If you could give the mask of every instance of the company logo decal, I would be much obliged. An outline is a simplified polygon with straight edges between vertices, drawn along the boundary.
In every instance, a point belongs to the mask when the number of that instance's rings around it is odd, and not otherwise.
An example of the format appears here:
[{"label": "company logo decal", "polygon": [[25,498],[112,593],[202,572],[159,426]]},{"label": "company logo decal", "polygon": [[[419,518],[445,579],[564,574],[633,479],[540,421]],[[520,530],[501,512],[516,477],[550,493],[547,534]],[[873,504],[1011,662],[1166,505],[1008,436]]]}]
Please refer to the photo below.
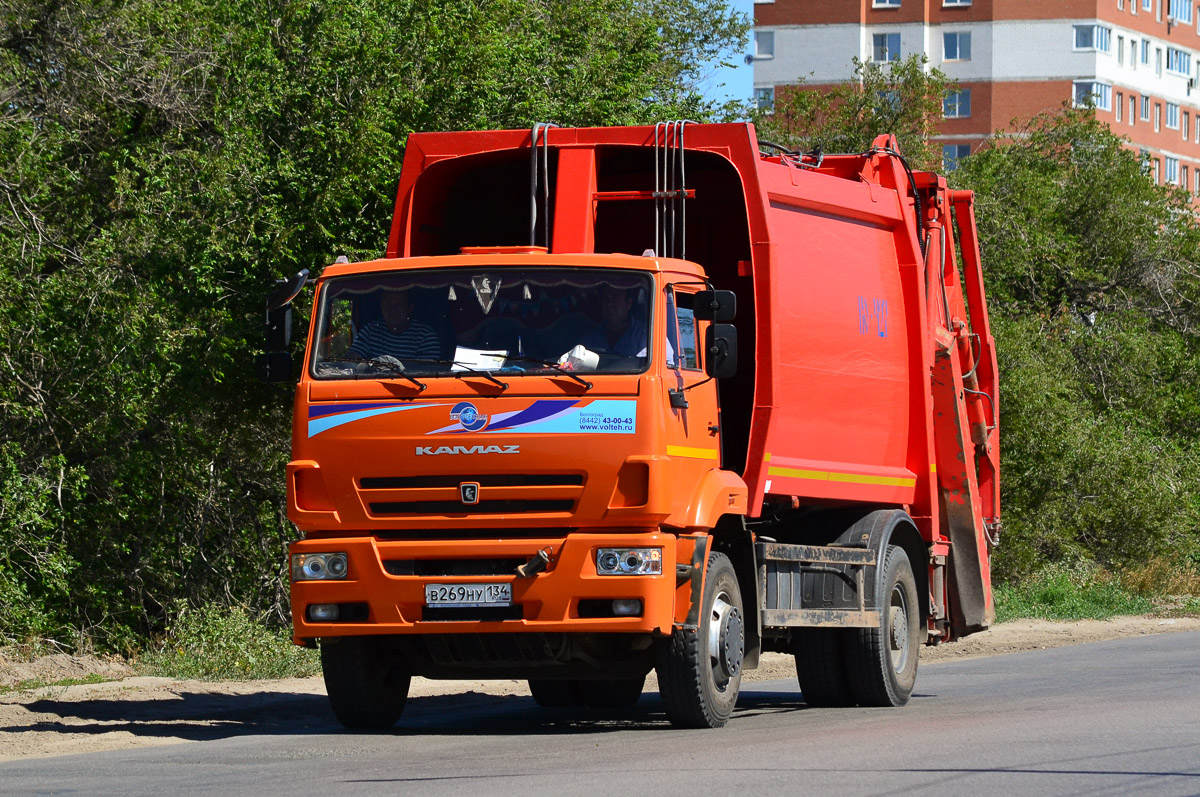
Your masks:
[{"label": "company logo decal", "polygon": [[453,446],[417,446],[414,453],[419,456],[446,455],[495,454],[520,454],[519,445],[476,445],[470,446],[457,445]]},{"label": "company logo decal", "polygon": [[469,402],[460,402],[453,407],[450,413],[451,420],[457,420],[464,430],[472,432],[481,430],[488,425],[488,415],[480,414],[475,406]]},{"label": "company logo decal", "polygon": [[476,482],[465,482],[460,484],[460,499],[463,504],[477,504],[479,500],[479,494],[480,484]]},{"label": "company logo decal", "polygon": [[[487,434],[507,432],[555,434],[603,433],[636,434],[636,400],[607,400],[541,399],[522,409],[488,416],[478,416],[471,427],[464,423],[461,412],[457,418],[459,423],[432,430],[426,434],[461,434],[465,431],[479,431],[485,428]],[[456,418],[455,413],[467,402],[455,406],[450,418]]]}]

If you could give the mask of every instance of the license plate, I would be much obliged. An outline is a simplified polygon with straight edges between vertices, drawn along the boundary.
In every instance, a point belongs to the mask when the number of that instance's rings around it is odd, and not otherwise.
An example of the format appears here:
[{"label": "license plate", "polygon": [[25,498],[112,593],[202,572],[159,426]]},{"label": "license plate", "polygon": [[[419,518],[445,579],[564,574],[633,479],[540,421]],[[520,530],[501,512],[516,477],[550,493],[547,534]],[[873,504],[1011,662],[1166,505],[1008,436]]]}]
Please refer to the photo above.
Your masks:
[{"label": "license plate", "polygon": [[482,584],[458,584],[454,585],[432,584],[425,585],[426,605],[432,607],[467,607],[512,606],[512,594],[511,583],[484,583]]}]

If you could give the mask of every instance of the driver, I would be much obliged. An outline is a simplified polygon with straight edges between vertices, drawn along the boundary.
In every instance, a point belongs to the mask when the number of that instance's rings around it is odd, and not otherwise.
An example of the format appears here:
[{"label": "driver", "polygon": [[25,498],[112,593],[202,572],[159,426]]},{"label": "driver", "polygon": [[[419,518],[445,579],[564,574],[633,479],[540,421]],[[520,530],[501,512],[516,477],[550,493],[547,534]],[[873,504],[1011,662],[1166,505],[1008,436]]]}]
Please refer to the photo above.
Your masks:
[{"label": "driver", "polygon": [[440,354],[440,342],[432,327],[411,317],[411,301],[407,289],[386,289],[380,301],[381,318],[371,321],[362,328],[347,352],[348,356],[363,359],[373,359],[388,355],[400,360],[411,359],[437,359]]},{"label": "driver", "polygon": [[636,289],[624,289],[605,284],[600,290],[599,299],[600,328],[584,335],[579,342],[588,349],[624,357],[644,357],[647,353],[647,327],[644,319],[631,313]]}]

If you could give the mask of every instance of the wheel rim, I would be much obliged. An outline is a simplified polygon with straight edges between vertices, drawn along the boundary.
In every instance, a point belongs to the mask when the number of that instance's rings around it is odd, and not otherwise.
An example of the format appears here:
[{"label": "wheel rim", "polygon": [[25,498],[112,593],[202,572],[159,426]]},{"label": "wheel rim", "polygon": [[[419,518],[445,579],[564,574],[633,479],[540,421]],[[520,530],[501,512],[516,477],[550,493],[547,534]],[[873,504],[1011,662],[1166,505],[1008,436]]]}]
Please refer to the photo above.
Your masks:
[{"label": "wheel rim", "polygon": [[724,691],[729,684],[741,671],[744,649],[744,627],[740,610],[730,602],[728,592],[721,591],[714,599],[709,619],[708,636],[708,650],[714,683],[718,690]]},{"label": "wheel rim", "polygon": [[892,666],[895,671],[900,672],[904,670],[907,664],[910,653],[908,621],[909,609],[904,591],[897,584],[892,590],[889,608],[889,652]]}]

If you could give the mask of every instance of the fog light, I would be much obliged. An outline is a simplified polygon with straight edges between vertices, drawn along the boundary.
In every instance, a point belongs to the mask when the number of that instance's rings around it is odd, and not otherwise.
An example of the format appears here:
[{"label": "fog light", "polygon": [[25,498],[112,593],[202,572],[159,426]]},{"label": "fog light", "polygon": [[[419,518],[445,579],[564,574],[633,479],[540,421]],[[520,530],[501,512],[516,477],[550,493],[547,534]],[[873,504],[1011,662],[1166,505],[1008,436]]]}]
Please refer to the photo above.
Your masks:
[{"label": "fog light", "polygon": [[307,611],[308,619],[312,622],[331,622],[336,621],[339,617],[339,606],[336,604],[313,604],[308,607]]},{"label": "fog light", "polygon": [[662,571],[662,548],[601,548],[596,551],[597,574],[602,575],[660,575]]},{"label": "fog light", "polygon": [[612,609],[614,616],[642,616],[642,601],[639,599],[613,599]]},{"label": "fog light", "polygon": [[339,580],[347,578],[348,568],[348,561],[345,552],[329,553],[295,554],[291,556],[291,577],[293,581],[322,580]]}]

